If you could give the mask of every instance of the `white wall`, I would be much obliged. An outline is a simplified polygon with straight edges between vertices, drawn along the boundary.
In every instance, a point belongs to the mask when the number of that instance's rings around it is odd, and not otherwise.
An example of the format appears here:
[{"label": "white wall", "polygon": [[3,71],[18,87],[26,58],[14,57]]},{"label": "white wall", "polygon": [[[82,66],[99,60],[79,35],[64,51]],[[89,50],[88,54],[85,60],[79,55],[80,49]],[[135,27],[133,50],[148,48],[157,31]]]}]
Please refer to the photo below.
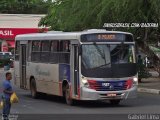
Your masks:
[{"label": "white wall", "polygon": [[45,16],[46,15],[42,15],[28,14],[0,14],[0,28],[38,28],[38,24],[41,18]]}]

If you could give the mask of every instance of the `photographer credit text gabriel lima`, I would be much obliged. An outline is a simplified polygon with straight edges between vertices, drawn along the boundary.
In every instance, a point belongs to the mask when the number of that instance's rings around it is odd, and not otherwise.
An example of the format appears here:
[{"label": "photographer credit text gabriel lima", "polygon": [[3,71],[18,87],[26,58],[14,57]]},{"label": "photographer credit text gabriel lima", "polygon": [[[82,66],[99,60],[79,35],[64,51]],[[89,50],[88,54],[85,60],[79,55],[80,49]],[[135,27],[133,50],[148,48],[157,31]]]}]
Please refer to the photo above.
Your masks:
[{"label": "photographer credit text gabriel lima", "polygon": [[120,27],[124,27],[122,28],[128,27],[132,27],[132,28],[136,27],[147,28],[152,27],[153,28],[157,28],[159,26],[158,23],[104,23],[103,27],[106,28],[114,28],[118,27],[116,28]]}]

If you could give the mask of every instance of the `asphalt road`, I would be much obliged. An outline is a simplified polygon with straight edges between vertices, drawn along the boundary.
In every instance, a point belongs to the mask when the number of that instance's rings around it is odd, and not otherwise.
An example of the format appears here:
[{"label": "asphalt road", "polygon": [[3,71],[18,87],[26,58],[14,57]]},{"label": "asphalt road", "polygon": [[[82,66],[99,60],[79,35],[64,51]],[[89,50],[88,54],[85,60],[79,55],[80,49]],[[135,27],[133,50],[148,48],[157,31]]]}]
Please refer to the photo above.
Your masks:
[{"label": "asphalt road", "polygon": [[[30,95],[30,91],[22,90],[16,87],[14,87],[18,95],[20,100],[18,104],[13,104],[11,111],[12,114],[16,115],[20,114],[26,116],[30,115],[37,116],[37,115],[41,118],[45,117],[44,113],[45,114],[52,119],[53,115],[55,116],[55,113],[59,117],[63,117],[63,115],[65,120],[70,119],[66,115],[75,116],[73,114],[83,117],[87,115],[87,117],[84,117],[90,119],[88,115],[90,114],[93,115],[91,118],[95,118],[94,115],[98,115],[98,116],[103,118],[101,118],[102,120],[105,115],[111,115],[112,118],[116,116],[114,114],[127,118],[129,114],[160,114],[160,97],[159,95],[143,93],[138,93],[138,97],[135,99],[131,99],[125,100],[120,103],[120,105],[116,106],[110,105],[109,102],[95,102],[97,101],[89,102],[91,101],[84,102],[80,101],[74,106],[70,106],[65,104],[64,100],[60,97],[47,95],[43,95],[38,99],[32,99]],[[0,86],[2,82],[4,78],[4,74],[0,72]],[[30,119],[25,117],[27,119],[25,120],[29,120]],[[43,116],[39,115],[43,113]],[[35,120],[37,119],[33,117],[34,119]],[[74,116],[78,118],[80,117]],[[81,119],[85,120],[82,118],[81,118]]]},{"label": "asphalt road", "polygon": [[20,101],[18,104],[14,104],[12,107],[12,113],[21,114],[125,114],[134,113],[132,114],[139,113],[159,113],[160,115],[160,97],[159,95],[145,94],[140,94],[139,93],[138,98],[129,100],[122,101],[119,106],[113,106],[108,103],[110,102],[95,102],[97,101],[91,102],[79,102],[75,105],[77,106],[72,106],[66,105],[63,99],[59,97],[51,96],[43,96],[39,99],[33,99],[31,98],[29,93],[27,92],[22,92],[18,91],[18,95],[20,99]]}]

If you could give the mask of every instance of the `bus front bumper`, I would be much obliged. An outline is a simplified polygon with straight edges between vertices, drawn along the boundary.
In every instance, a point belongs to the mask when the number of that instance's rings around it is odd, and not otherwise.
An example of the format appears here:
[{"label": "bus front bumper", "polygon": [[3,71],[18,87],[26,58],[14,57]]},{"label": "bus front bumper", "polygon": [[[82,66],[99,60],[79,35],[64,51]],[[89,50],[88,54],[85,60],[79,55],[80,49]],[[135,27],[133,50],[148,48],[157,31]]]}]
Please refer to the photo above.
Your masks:
[{"label": "bus front bumper", "polygon": [[119,91],[98,91],[84,87],[81,88],[81,100],[106,100],[121,99],[136,98],[137,96],[137,86],[133,86],[133,87],[127,90]]}]

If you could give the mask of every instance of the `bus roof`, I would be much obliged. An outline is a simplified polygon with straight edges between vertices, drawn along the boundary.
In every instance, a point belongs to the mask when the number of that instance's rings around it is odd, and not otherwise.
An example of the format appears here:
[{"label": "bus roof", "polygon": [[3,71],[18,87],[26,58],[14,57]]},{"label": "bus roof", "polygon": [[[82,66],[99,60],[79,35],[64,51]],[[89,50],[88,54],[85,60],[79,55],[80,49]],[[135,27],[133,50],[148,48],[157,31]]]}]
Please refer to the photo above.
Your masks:
[{"label": "bus roof", "polygon": [[25,34],[17,35],[15,39],[18,40],[52,40],[56,39],[54,40],[60,40],[58,39],[63,40],[64,38],[64,40],[68,39],[72,40],[75,39],[79,39],[81,35],[87,34],[100,33],[115,33],[124,34],[128,34],[132,35],[132,34],[128,32],[112,31],[107,31],[104,29],[88,29],[90,30],[86,30],[78,32],[71,32],[55,31],[50,31],[46,33],[37,33]]}]

